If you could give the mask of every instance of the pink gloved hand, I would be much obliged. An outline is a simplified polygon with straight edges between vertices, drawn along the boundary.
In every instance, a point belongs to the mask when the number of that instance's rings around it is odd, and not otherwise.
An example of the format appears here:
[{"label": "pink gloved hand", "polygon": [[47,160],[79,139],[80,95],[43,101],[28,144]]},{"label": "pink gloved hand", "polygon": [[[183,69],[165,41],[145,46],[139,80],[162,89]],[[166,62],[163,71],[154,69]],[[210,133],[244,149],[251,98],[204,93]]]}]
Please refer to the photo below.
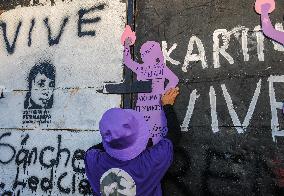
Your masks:
[{"label": "pink gloved hand", "polygon": [[[121,42],[123,46],[125,43],[125,41],[129,42],[125,44],[129,45],[133,45],[134,44],[136,39],[136,35],[135,32],[132,31],[130,26],[128,25],[126,25],[126,27],[121,37]],[[131,40],[130,44],[129,41],[129,40]]]},{"label": "pink gloved hand", "polygon": [[255,11],[259,14],[266,13],[270,13],[274,11],[275,9],[275,1],[273,0],[256,0],[255,5]]}]

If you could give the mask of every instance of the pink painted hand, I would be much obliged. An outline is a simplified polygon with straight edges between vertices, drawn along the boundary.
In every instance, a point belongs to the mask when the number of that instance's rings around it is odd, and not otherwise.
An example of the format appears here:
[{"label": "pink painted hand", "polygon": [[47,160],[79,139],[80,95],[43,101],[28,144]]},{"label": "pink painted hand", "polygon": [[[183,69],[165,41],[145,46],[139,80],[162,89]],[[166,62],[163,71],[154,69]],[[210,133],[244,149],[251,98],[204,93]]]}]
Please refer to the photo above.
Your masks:
[{"label": "pink painted hand", "polygon": [[275,9],[275,1],[273,0],[256,0],[255,5],[255,11],[259,14],[266,13],[270,13],[274,11]]},{"label": "pink painted hand", "polygon": [[135,32],[132,31],[130,26],[128,25],[126,25],[126,27],[121,37],[121,42],[123,46],[125,43],[125,41],[129,42],[127,41],[131,40],[131,42],[126,44],[130,45],[129,46],[134,44],[136,40],[136,36]]}]

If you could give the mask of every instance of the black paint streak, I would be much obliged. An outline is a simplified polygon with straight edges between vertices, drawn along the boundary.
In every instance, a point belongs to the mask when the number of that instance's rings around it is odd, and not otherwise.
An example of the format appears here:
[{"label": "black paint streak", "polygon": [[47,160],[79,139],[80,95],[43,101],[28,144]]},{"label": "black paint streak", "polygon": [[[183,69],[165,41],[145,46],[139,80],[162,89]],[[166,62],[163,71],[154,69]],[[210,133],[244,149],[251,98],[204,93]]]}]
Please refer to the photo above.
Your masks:
[{"label": "black paint streak", "polygon": [[23,164],[23,168],[26,169],[26,165],[28,161],[28,158],[29,150],[25,149],[20,149],[22,150],[19,150],[16,156],[16,160],[15,160],[17,165],[20,166],[22,164]]},{"label": "black paint streak", "polygon": [[1,89],[0,95],[0,99],[5,98],[4,95],[3,91]]},{"label": "black paint streak", "polygon": [[21,26],[22,26],[22,22],[20,21],[17,27],[13,41],[13,42],[11,45],[7,37],[7,24],[4,22],[0,21],[0,27],[2,28],[4,40],[5,41],[6,49],[9,54],[13,54],[15,50],[16,43],[19,33]]},{"label": "black paint streak", "polygon": [[28,164],[29,166],[32,162],[32,157],[34,153],[34,159],[33,164],[35,164],[37,159],[38,154],[37,151],[37,147],[36,147],[32,148],[32,149],[29,154],[28,160]]},{"label": "black paint streak", "polygon": [[61,184],[62,179],[66,176],[67,176],[67,172],[64,172],[63,175],[62,173],[58,179],[57,184],[58,189],[62,192],[68,194],[72,191],[71,190],[70,188],[64,188]]},{"label": "black paint streak", "polygon": [[28,180],[28,184],[29,188],[33,191],[37,191],[37,186],[38,188],[39,181],[38,177],[34,176],[31,176]]},{"label": "black paint streak", "polygon": [[95,6],[89,9],[84,9],[84,8],[79,10],[78,13],[79,17],[78,22],[78,35],[79,37],[88,36],[94,36],[96,35],[96,31],[95,30],[85,31],[82,30],[82,26],[86,24],[96,23],[100,21],[102,19],[99,17],[85,19],[83,18],[85,14],[99,10],[104,10],[105,8],[105,4],[100,4],[102,5]]},{"label": "black paint streak", "polygon": [[50,179],[45,177],[45,178],[42,179],[41,184],[41,189],[46,192],[49,190],[52,190],[53,186],[53,167],[51,170]]},{"label": "black paint streak", "polygon": [[76,190],[76,178],[75,180],[76,175],[75,173],[72,177],[72,193],[74,194]]},{"label": "black paint streak", "polygon": [[77,149],[74,153],[72,159],[72,167],[74,172],[84,174],[85,172],[85,168],[81,168],[78,166],[80,165],[76,166],[76,161],[77,161],[81,160],[83,163],[85,155],[85,151],[80,149]]},{"label": "black paint streak", "polygon": [[28,46],[30,47],[32,43],[32,37],[31,39],[32,35],[32,32],[35,24],[35,20],[34,17],[31,21],[31,26],[29,32],[28,42]]},{"label": "black paint streak", "polygon": [[54,151],[54,147],[48,146],[44,148],[43,149],[40,153],[39,160],[41,165],[46,168],[50,168],[54,166],[56,164],[56,160],[55,159],[51,159],[50,162],[51,163],[45,163],[43,159],[45,151],[49,151],[53,152]]},{"label": "black paint streak", "polygon": [[26,183],[24,181],[20,181],[18,180],[19,178],[19,167],[18,165],[17,170],[16,177],[13,184],[13,190],[15,190],[18,186],[22,186],[22,188],[25,188],[26,187]]},{"label": "black paint streak", "polygon": [[27,133],[23,139],[22,138],[21,145],[26,145],[28,138],[29,140],[29,135]]},{"label": "black paint streak", "polygon": [[5,184],[1,182],[0,184],[0,188],[3,189],[5,188]]},{"label": "black paint streak", "polygon": [[[55,1],[53,0],[49,0],[51,1],[51,5],[54,6],[55,5]],[[61,0],[63,1],[65,0]]]},{"label": "black paint streak", "polygon": [[58,135],[58,148],[57,157],[56,161],[57,165],[58,166],[60,158],[61,158],[61,153],[65,153],[67,154],[67,158],[65,163],[65,167],[66,167],[69,161],[70,157],[70,150],[66,149],[68,148],[62,148],[61,150],[61,135]]},{"label": "black paint streak", "polygon": [[48,31],[48,40],[49,46],[52,46],[59,43],[62,33],[63,35],[64,29],[69,19],[69,17],[65,17],[63,21],[63,22],[60,27],[60,31],[58,35],[54,38],[52,38],[50,25],[49,24],[49,19],[47,18],[44,19],[44,23]]},{"label": "black paint streak", "polygon": [[[0,158],[0,163],[5,165],[8,164],[14,159],[16,152],[15,148],[9,144],[5,143],[0,143],[0,148],[1,146],[8,147],[13,151],[13,155],[11,157],[8,161],[2,161]],[[0,140],[5,137],[10,136],[11,136],[11,132],[7,132],[9,133],[5,133],[0,136]]]},{"label": "black paint streak", "polygon": [[4,196],[12,196],[13,194],[13,192],[11,191],[6,191],[1,195]]},{"label": "black paint streak", "polygon": [[91,186],[90,185],[87,179],[84,179],[80,181],[79,186],[79,193],[84,195],[88,195],[92,194]]}]

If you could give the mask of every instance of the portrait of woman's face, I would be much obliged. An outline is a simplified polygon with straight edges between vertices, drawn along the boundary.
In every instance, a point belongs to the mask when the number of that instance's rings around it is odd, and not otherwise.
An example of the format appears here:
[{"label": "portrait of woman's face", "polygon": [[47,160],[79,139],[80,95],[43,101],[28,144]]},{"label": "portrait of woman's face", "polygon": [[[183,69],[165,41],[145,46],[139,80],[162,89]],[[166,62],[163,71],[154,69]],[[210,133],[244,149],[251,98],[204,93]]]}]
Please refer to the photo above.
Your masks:
[{"label": "portrait of woman's face", "polygon": [[31,68],[28,78],[28,92],[27,92],[25,101],[24,106],[25,109],[51,109],[53,104],[53,95],[55,88],[55,68],[51,63],[47,62],[42,62],[44,63],[37,64]]},{"label": "portrait of woman's face", "polygon": [[38,73],[35,78],[33,82],[32,80],[31,93],[31,100],[36,104],[42,107],[42,108],[46,108],[48,103],[52,96],[54,91],[55,86],[55,82],[56,81],[52,80],[45,75],[40,73]]}]

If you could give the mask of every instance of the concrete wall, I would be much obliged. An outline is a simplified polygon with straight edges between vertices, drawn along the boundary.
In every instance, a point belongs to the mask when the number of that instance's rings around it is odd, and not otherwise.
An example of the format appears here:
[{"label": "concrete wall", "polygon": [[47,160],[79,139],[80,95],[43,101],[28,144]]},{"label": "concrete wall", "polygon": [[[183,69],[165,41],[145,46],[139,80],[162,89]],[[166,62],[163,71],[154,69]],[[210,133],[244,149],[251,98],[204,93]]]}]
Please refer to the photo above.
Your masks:
[{"label": "concrete wall", "polygon": [[[136,58],[140,57],[139,51],[140,47],[145,41],[152,40],[158,41],[163,45],[168,67],[180,78],[180,95],[175,106],[183,131],[183,135],[180,149],[176,153],[177,160],[171,176],[167,179],[165,195],[277,195],[277,189],[284,186],[279,184],[280,175],[275,175],[283,166],[275,163],[283,163],[283,115],[281,110],[284,97],[284,88],[283,47],[264,36],[260,28],[260,16],[254,12],[254,0],[175,0],[137,1],[136,11],[136,25],[137,33]],[[279,0],[276,4],[276,9],[271,15],[272,22],[279,29],[283,28],[283,16],[284,10],[283,1]]]},{"label": "concrete wall", "polygon": [[73,1],[16,2],[6,3],[6,11],[0,17],[1,25],[0,36],[0,84],[1,88],[0,111],[0,195],[89,195],[91,191],[84,172],[83,156],[86,149],[100,142],[101,138],[98,131],[98,121],[105,110],[112,107],[119,107],[121,102],[121,95],[105,95],[98,92],[106,81],[118,82],[122,81],[122,52],[123,48],[120,43],[120,38],[126,22],[126,4],[116,0],[83,0]]},{"label": "concrete wall", "polygon": [[[147,40],[158,41],[162,45],[167,66],[177,75],[180,81],[180,95],[175,106],[183,132],[183,136],[180,146],[176,149],[174,164],[166,176],[163,188],[165,194],[170,196],[197,195],[283,195],[284,184],[280,180],[284,162],[283,143],[283,134],[284,120],[281,110],[284,93],[283,47],[264,37],[260,27],[260,18],[253,10],[254,0],[194,0],[190,1],[182,0],[143,0],[136,1],[135,18],[135,27],[137,34],[137,42],[135,46],[135,59],[140,60],[139,48]],[[122,82],[122,48],[119,42],[126,20],[126,4],[118,0],[101,1],[81,0],[66,1],[58,0],[15,0],[0,4],[0,8],[7,11],[1,15],[0,46],[0,122],[0,195],[89,195],[90,191],[83,169],[83,154],[87,148],[100,142],[97,123],[104,111],[108,108],[121,105],[120,95],[106,95],[98,92],[105,82]],[[271,15],[273,22],[278,29],[283,29],[283,1],[277,0],[277,8]],[[35,73],[47,66],[48,77]],[[29,81],[39,81],[34,84],[29,89]],[[94,18],[91,22],[85,19]]]}]

